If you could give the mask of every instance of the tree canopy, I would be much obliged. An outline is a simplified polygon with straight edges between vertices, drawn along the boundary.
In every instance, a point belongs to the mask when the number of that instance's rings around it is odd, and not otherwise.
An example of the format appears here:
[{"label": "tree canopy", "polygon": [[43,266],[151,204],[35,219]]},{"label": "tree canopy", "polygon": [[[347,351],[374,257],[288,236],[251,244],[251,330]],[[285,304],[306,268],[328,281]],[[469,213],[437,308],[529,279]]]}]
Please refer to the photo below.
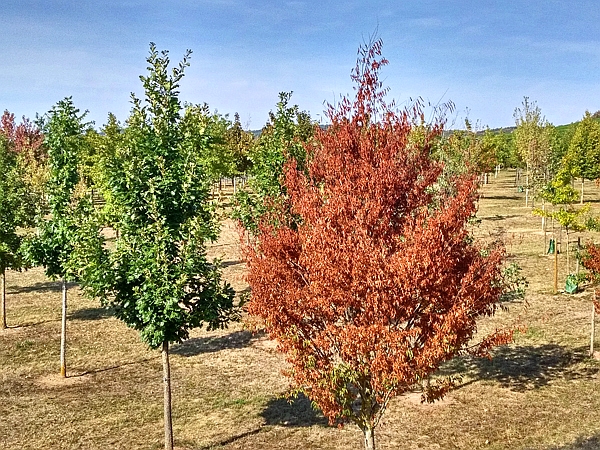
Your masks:
[{"label": "tree canopy", "polygon": [[[329,107],[330,128],[316,131],[315,144],[303,147],[307,153],[305,170],[291,157],[285,166],[282,186],[288,194],[280,207],[262,217],[259,238],[247,248],[251,295],[247,311],[261,318],[270,336],[277,339],[291,366],[289,373],[296,387],[317,403],[332,423],[352,421],[364,432],[366,449],[374,448],[374,429],[392,397],[425,384],[424,397],[431,401],[444,395],[452,384],[452,379],[440,379],[427,385],[423,382],[445,361],[463,352],[477,329],[476,318],[493,314],[505,290],[502,271],[504,252],[500,247],[485,248],[471,241],[467,223],[475,212],[475,180],[467,175],[453,177],[454,190],[440,189],[437,183],[444,167],[431,157],[431,147],[442,131],[440,122],[424,129],[420,140],[412,135],[415,120],[422,116],[420,109],[398,112],[387,102],[378,74],[387,61],[381,57],[381,40],[360,48],[358,61],[352,77],[356,84],[354,100],[344,99],[337,108]],[[510,337],[510,333],[498,333],[484,339],[473,351],[481,353]],[[295,219],[287,220],[289,210]]]},{"label": "tree canopy", "polygon": [[284,163],[290,158],[294,159],[300,169],[304,168],[306,156],[305,144],[310,142],[314,134],[316,126],[312,121],[309,114],[299,109],[297,105],[289,106],[292,93],[280,93],[276,111],[270,113],[270,119],[263,129],[259,138],[250,150],[249,157],[251,164],[249,171],[249,180],[246,188],[238,193],[237,198],[238,204],[234,213],[234,217],[239,220],[244,228],[252,232],[257,232],[259,219],[272,205],[270,203],[279,201],[285,194],[285,188],[282,184]]},{"label": "tree canopy", "polygon": [[210,143],[205,134],[190,136],[189,107],[183,117],[178,91],[191,51],[187,52],[181,62],[171,70],[167,51],[160,52],[151,43],[148,61],[148,75],[140,77],[146,97],[142,100],[132,95],[133,108],[123,133],[114,128],[113,146],[101,157],[104,189],[110,199],[111,224],[119,232],[114,249],[108,249],[102,242],[92,241],[85,254],[87,260],[84,283],[88,292],[101,298],[102,302],[113,307],[117,317],[139,332],[143,342],[153,349],[162,348],[165,391],[165,448],[173,449],[169,352],[169,344],[181,342],[188,338],[190,330],[207,324],[209,329],[224,327],[230,320],[238,318],[233,304],[234,292],[230,285],[222,280],[217,261],[209,261],[206,254],[206,242],[217,238],[219,226],[209,201],[211,176],[206,169],[203,152]]}]

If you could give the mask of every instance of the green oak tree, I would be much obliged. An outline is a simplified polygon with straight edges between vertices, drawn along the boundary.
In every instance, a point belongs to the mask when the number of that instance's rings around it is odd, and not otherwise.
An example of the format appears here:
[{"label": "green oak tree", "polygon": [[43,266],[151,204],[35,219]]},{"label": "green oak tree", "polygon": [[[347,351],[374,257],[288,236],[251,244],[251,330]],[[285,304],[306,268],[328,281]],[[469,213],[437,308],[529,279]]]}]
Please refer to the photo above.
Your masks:
[{"label": "green oak tree", "polygon": [[269,209],[269,203],[285,195],[285,190],[282,186],[283,168],[287,160],[292,159],[296,161],[298,170],[304,170],[305,166],[306,152],[304,145],[309,144],[313,138],[316,125],[311,119],[308,113],[300,110],[297,105],[289,106],[292,93],[280,92],[276,111],[269,114],[270,120],[263,128],[260,136],[250,151],[249,158],[252,164],[249,170],[249,178],[246,188],[238,192],[237,198],[237,206],[233,214],[234,218],[238,219],[244,228],[251,232],[257,232],[259,219]]},{"label": "green oak tree", "polygon": [[447,175],[452,176],[461,173],[470,173],[481,175],[483,183],[487,181],[487,173],[492,171],[498,162],[496,155],[496,147],[490,139],[486,139],[479,133],[476,130],[468,119],[465,119],[465,130],[455,130],[445,138],[441,139],[439,144],[432,153],[434,157],[444,163],[444,171]]},{"label": "green oak tree", "polygon": [[7,329],[6,308],[6,269],[21,270],[25,264],[20,251],[22,236],[18,231],[19,227],[32,226],[36,204],[35,198],[27,186],[23,162],[16,151],[14,143],[0,134],[0,172],[2,176],[0,180],[0,292],[1,296],[0,305],[0,328]]},{"label": "green oak tree", "polygon": [[79,159],[86,144],[84,133],[88,125],[84,120],[87,112],[82,113],[75,107],[71,97],[67,97],[56,104],[40,121],[45,138],[44,142],[48,152],[49,175],[46,187],[50,212],[50,216],[38,216],[36,233],[28,238],[23,246],[24,255],[31,264],[44,266],[46,274],[50,279],[62,279],[62,307],[60,369],[61,376],[66,377],[66,341],[67,281],[77,281],[77,269],[74,254],[77,246],[82,241],[81,226],[91,214],[92,206],[86,195],[86,189],[80,174]]},{"label": "green oak tree", "polygon": [[36,213],[44,213],[47,209],[47,205],[45,201],[45,188],[48,177],[48,171],[47,162],[48,156],[47,149],[44,145],[44,136],[39,127],[28,119],[24,117],[20,123],[16,122],[14,114],[6,110],[0,120],[0,134],[6,138],[17,155],[23,170],[23,174],[24,181],[28,187],[27,190],[35,201]]},{"label": "green oak tree", "polygon": [[[254,137],[252,133],[244,130],[241,123],[240,118],[238,113],[235,113],[233,122],[227,131],[226,136],[227,145],[231,153],[234,170],[233,176],[245,176],[251,167],[252,163],[249,157],[250,150],[254,142]],[[234,191],[236,190],[234,184]]]},{"label": "green oak tree", "polygon": [[216,112],[211,113],[208,105],[205,103],[200,105],[185,105],[182,121],[182,130],[185,136],[184,143],[197,153],[204,172],[208,176],[212,183],[220,182],[223,177],[229,177],[233,172],[233,159],[226,142],[226,134],[230,124],[227,116],[223,116]]},{"label": "green oak tree", "polygon": [[103,303],[114,308],[117,317],[139,332],[142,340],[152,349],[161,349],[163,361],[165,449],[173,449],[169,344],[181,342],[188,338],[190,329],[206,325],[210,329],[223,328],[230,320],[239,318],[233,304],[234,292],[228,283],[222,281],[217,261],[208,261],[205,242],[216,239],[219,227],[209,201],[211,178],[204,170],[202,146],[209,143],[203,138],[192,143],[177,92],[191,52],[187,52],[181,62],[171,69],[167,50],[160,52],[151,43],[148,61],[148,75],[140,77],[145,91],[145,102],[132,94],[132,111],[123,134],[119,138],[113,154],[103,159],[103,177],[113,210],[113,225],[119,233],[113,249],[92,241],[84,254],[88,261],[82,278],[85,291],[99,297]]},{"label": "green oak tree", "polygon": [[563,167],[574,177],[581,179],[581,188],[580,203],[583,204],[584,196],[584,180],[594,180],[600,178],[600,123],[592,117],[587,110],[584,116],[575,129],[574,133],[563,159]]},{"label": "green oak tree", "polygon": [[515,146],[526,167],[526,207],[529,203],[529,198],[535,198],[540,188],[549,181],[550,177],[548,171],[551,159],[553,136],[554,130],[552,125],[546,120],[536,102],[530,102],[528,97],[524,97],[521,107],[516,108],[514,114],[517,128],[514,133]]}]

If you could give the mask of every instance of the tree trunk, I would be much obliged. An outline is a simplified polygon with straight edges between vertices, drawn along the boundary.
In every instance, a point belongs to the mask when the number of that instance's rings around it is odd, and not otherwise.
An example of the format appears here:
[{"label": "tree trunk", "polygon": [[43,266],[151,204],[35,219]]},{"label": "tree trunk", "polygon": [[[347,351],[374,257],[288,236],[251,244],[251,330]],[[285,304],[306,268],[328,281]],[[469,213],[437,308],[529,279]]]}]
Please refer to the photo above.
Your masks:
[{"label": "tree trunk", "polygon": [[577,249],[576,268],[576,274],[579,275],[580,269],[580,259],[581,239],[582,238],[578,237],[577,245]]},{"label": "tree trunk", "polygon": [[62,284],[62,308],[61,331],[60,364],[60,371],[61,377],[66,377],[66,340],[67,300],[67,284],[65,279],[63,277]]},{"label": "tree trunk", "polygon": [[594,351],[595,329],[595,308],[596,296],[596,292],[594,291],[593,303],[592,304],[591,326],[590,347],[590,356],[593,357],[594,355]]},{"label": "tree trunk", "polygon": [[527,165],[526,180],[525,199],[525,204],[526,208],[528,206],[529,194],[529,169]]},{"label": "tree trunk", "polygon": [[1,300],[0,307],[0,320],[1,326],[2,330],[7,328],[6,313],[6,300],[5,277],[5,269],[2,269],[0,279]]},{"label": "tree trunk", "polygon": [[569,246],[569,232],[567,228],[566,231],[567,238],[566,247],[566,257],[567,273],[567,277],[570,273],[570,260],[569,255],[570,257]]},{"label": "tree trunk", "polygon": [[363,430],[365,450],[374,450],[375,448],[375,442],[374,429],[372,428],[365,428]]},{"label": "tree trunk", "polygon": [[584,197],[584,179],[582,176],[581,181],[581,191],[580,204],[583,205]]},{"label": "tree trunk", "polygon": [[545,234],[546,228],[546,222],[545,211],[546,213],[545,206],[545,201],[546,200],[542,199],[542,208],[543,214],[541,218],[541,222],[542,230]]},{"label": "tree trunk", "polygon": [[544,245],[542,254],[546,254],[547,244],[547,219],[545,216],[545,200],[542,200],[542,208],[543,214],[541,218],[541,225],[544,237]]},{"label": "tree trunk", "polygon": [[174,441],[173,436],[171,405],[172,404],[171,395],[170,369],[169,356],[169,345],[168,341],[164,341],[162,347],[163,378],[164,388],[164,420],[165,442],[165,450],[173,450]]},{"label": "tree trunk", "polygon": [[558,243],[555,237],[554,261],[554,294],[558,294]]}]

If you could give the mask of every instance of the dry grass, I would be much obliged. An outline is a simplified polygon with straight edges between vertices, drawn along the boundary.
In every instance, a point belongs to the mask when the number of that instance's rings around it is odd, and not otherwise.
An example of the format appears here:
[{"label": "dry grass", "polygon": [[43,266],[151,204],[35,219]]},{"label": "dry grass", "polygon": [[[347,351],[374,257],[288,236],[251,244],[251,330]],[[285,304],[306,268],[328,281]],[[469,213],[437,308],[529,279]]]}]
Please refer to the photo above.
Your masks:
[{"label": "dry grass", "polygon": [[[600,409],[600,396],[597,392],[599,363],[587,357],[589,341],[590,291],[574,295],[552,295],[553,257],[544,255],[540,221],[524,205],[524,195],[512,187],[512,174],[504,173],[482,189],[479,214],[482,222],[475,232],[483,239],[503,239],[511,259],[519,263],[530,282],[527,304],[517,303],[481,325],[482,332],[513,324],[526,324],[526,330],[516,336],[515,344],[497,350],[492,360],[461,359],[448,364],[442,371],[463,374],[463,385],[435,405],[422,405],[415,394],[394,400],[377,435],[380,449],[517,449],[588,450],[600,448],[600,424],[595,413]],[[147,350],[135,334],[94,302],[81,297],[75,285],[70,291],[68,333],[68,378],[64,381],[57,376],[60,326],[60,291],[58,283],[48,282],[39,269],[21,273],[8,272],[8,330],[0,332],[0,449],[159,449],[162,445],[162,391],[159,353]],[[238,324],[222,332],[195,331],[189,341],[173,347],[174,417],[176,444],[180,449],[334,449],[361,448],[361,433],[354,427],[330,428],[304,397],[291,404],[280,397],[288,383],[279,373],[284,364],[273,343],[261,335],[251,335]],[[221,240],[211,248],[211,255],[222,258],[226,276],[238,291],[244,290],[244,268],[237,244],[237,233],[230,222],[225,222]],[[600,199],[600,191],[589,182],[586,198]],[[564,287],[564,255],[560,255],[561,283]],[[600,213],[600,204],[593,202],[593,208]]]}]

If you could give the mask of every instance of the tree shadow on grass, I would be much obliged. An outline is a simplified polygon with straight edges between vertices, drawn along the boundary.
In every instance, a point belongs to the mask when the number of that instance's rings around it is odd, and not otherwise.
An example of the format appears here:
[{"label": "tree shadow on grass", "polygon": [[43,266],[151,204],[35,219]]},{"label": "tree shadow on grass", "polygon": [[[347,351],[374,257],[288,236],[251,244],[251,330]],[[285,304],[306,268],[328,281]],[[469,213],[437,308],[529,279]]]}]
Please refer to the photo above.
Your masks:
[{"label": "tree shadow on grass", "polygon": [[497,200],[519,200],[520,198],[518,194],[513,195],[515,196],[505,195],[492,195],[486,194],[484,198],[490,200],[488,199]]},{"label": "tree shadow on grass", "polygon": [[92,374],[96,374],[100,373],[114,370],[129,366],[137,365],[156,360],[157,360],[162,356],[158,355],[152,357],[140,359],[138,360],[126,362],[107,367],[96,369],[88,370],[74,374],[69,375],[69,378],[73,378],[82,377]]},{"label": "tree shadow on grass", "polygon": [[10,324],[7,326],[7,330],[16,330],[24,328],[33,327],[40,325],[46,324],[47,323],[60,322],[60,319],[45,319],[47,320],[43,320],[36,322],[32,322],[32,321],[15,324]]},{"label": "tree shadow on grass", "polygon": [[596,450],[600,449],[600,437],[598,434],[590,437],[582,437],[578,438],[575,442],[563,446],[555,447],[551,447],[547,450]]},{"label": "tree shadow on grass", "polygon": [[[39,293],[54,292],[60,292],[62,289],[62,281],[46,281],[44,282],[38,282],[30,285],[24,286],[7,286],[7,294],[18,294],[35,292]],[[67,290],[77,286],[77,283],[67,283]]]},{"label": "tree shadow on grass", "polygon": [[309,427],[315,425],[328,426],[328,421],[320,411],[315,410],[312,406],[311,402],[304,394],[299,394],[298,397],[289,399],[282,397],[271,399],[268,403],[265,409],[261,414],[265,420],[267,425],[279,425],[293,427]]},{"label": "tree shadow on grass", "polygon": [[249,331],[244,330],[242,331],[236,331],[222,336],[200,337],[189,339],[180,344],[173,345],[170,352],[174,354],[187,357],[196,356],[201,354],[217,352],[226,349],[240,349],[249,345],[253,339],[257,339],[264,334],[254,334]]},{"label": "tree shadow on grass", "polygon": [[499,215],[498,214],[494,216],[481,217],[482,222],[483,221],[497,221],[514,218],[521,217],[523,216],[515,215],[505,215],[507,216]]},{"label": "tree shadow on grass", "polygon": [[108,318],[114,316],[114,310],[109,308],[98,307],[96,308],[87,308],[81,309],[74,311],[68,315],[69,319],[81,320],[85,321],[90,320],[98,320]]},{"label": "tree shadow on grass", "polygon": [[224,268],[237,265],[242,264],[245,262],[241,260],[231,260],[229,261],[225,261],[221,262],[220,267],[223,268]]},{"label": "tree shadow on grass", "polygon": [[502,386],[518,392],[522,392],[544,386],[556,379],[591,379],[600,369],[596,367],[586,367],[583,363],[587,358],[587,352],[586,348],[569,349],[555,344],[547,344],[538,346],[504,346],[494,350],[492,359],[480,358],[462,358],[450,364],[445,371],[452,372],[465,372],[473,378],[472,382],[480,380],[492,380],[497,382]]}]

